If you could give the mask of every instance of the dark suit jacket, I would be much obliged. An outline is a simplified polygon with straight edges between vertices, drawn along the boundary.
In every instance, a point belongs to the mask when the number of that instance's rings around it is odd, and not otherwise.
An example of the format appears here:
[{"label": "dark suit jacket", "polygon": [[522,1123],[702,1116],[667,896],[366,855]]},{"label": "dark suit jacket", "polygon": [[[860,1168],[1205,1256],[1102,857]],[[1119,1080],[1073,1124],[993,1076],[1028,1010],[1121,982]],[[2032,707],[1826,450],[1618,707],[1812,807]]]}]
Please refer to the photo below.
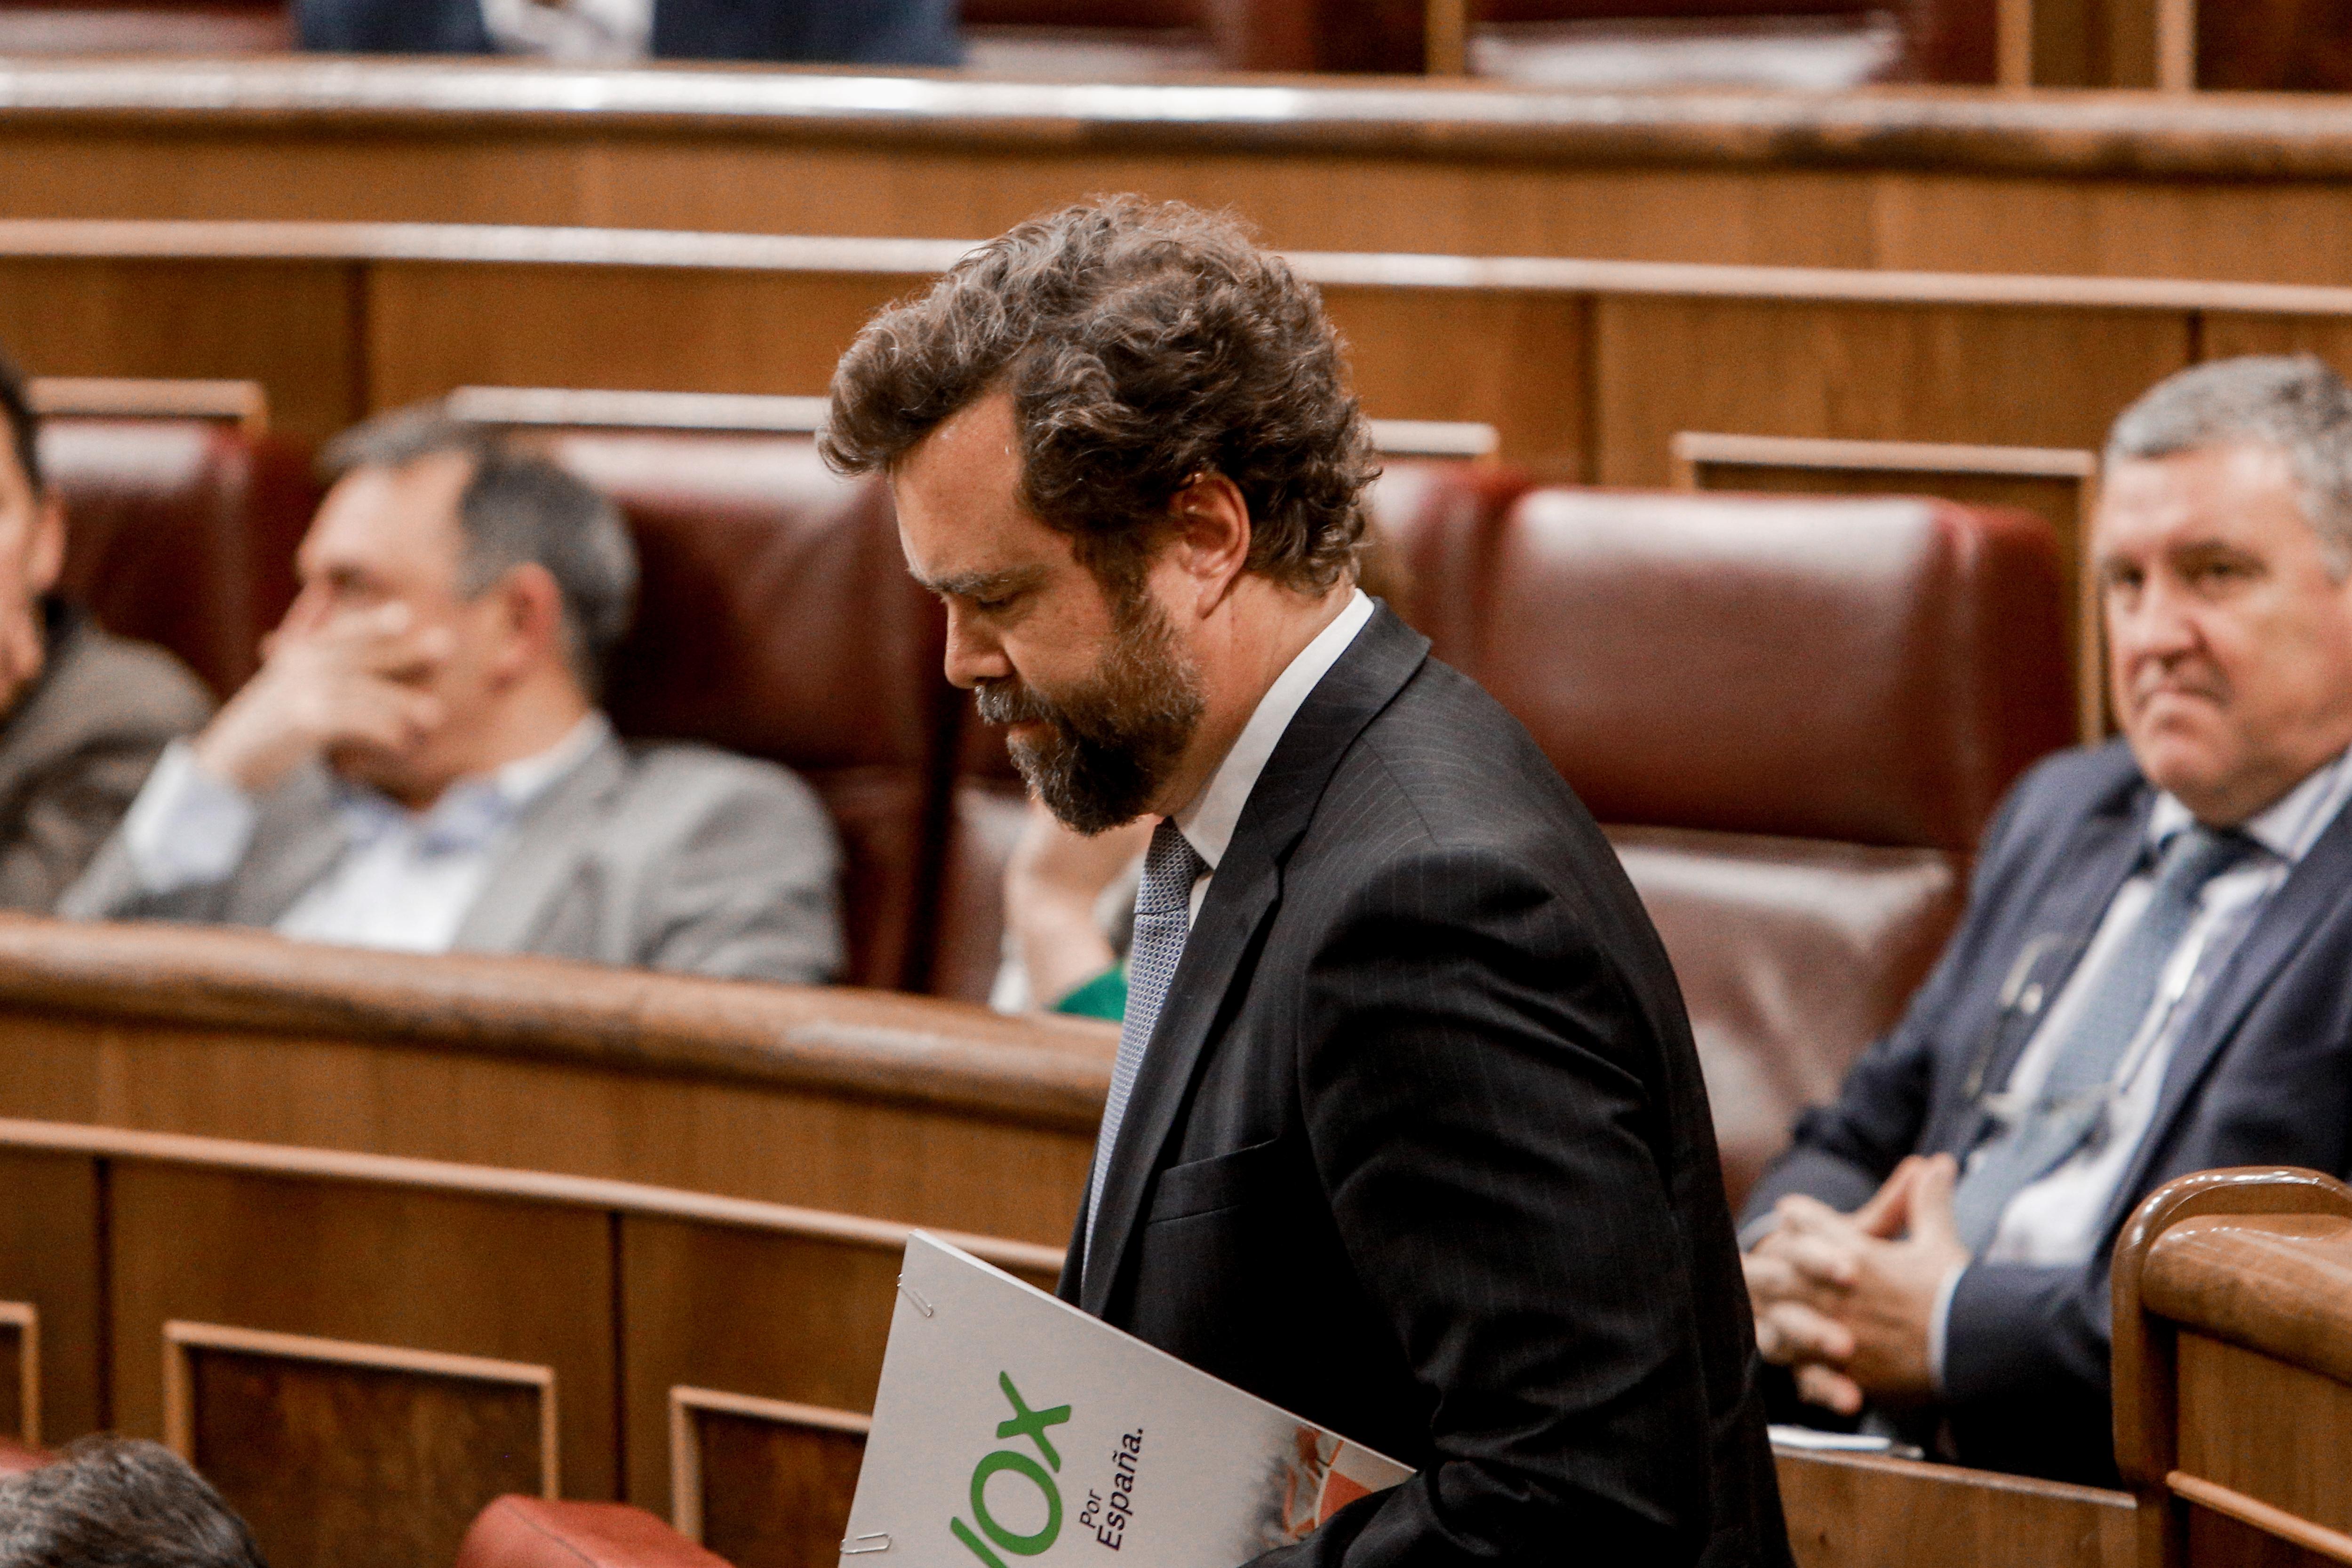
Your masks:
[{"label": "dark suit jacket", "polygon": [[[2346,1174],[2352,1117],[2352,834],[2350,813],[2333,822],[2263,909],[2178,1042],[2148,1133],[2103,1215],[2102,1242],[2088,1263],[2075,1268],[1973,1265],[1962,1278],[1949,1312],[1944,1414],[1964,1462],[2112,1485],[2115,1475],[2109,1410],[2109,1257],[2116,1235],[2138,1200],[2174,1176],[2242,1164],[2287,1164]],[[1983,848],[1966,920],[1896,1030],[1856,1063],[1836,1101],[1800,1120],[1793,1147],[1759,1184],[1748,1212],[1758,1218],[1784,1193],[1807,1192],[1843,1210],[1859,1206],[1902,1157],[1913,1152],[1965,1154],[1985,1133],[1979,1096],[2002,1089],[2044,1005],[2057,996],[2118,888],[2140,862],[2153,790],[2121,741],[2047,759],[2015,788]]]},{"label": "dark suit jacket", "polygon": [[112,637],[76,609],[52,600],[46,606],[47,654],[43,671],[0,723],[0,907],[46,914],[119,824],[165,745],[205,723],[213,708],[210,695],[188,668],[161,648]]},{"label": "dark suit jacket", "polygon": [[1202,1368],[1420,1469],[1398,1490],[1357,1503],[1279,1563],[1787,1563],[1788,1552],[1752,1371],[1753,1336],[1696,1057],[1668,960],[1607,842],[1523,728],[1383,609],[1300,708],[1253,790],[1187,944],[1108,1169],[1093,1256],[1064,1278],[1066,1298]]},{"label": "dark suit jacket", "polygon": [[[910,66],[953,66],[961,59],[954,0],[656,0],[651,51],[656,57],[850,63]],[[358,53],[479,54],[493,52],[478,0],[297,0],[297,18],[302,47],[314,50]]]}]

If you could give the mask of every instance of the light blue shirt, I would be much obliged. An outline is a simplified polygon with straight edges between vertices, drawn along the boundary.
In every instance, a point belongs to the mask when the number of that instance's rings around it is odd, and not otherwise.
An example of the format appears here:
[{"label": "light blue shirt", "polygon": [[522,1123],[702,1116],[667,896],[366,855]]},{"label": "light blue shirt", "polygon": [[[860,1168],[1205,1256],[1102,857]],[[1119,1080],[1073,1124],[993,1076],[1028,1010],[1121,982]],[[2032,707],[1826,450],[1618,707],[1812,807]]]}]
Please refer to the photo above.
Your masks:
[{"label": "light blue shirt", "polygon": [[[529,806],[601,746],[612,732],[602,713],[590,713],[553,747],[453,785],[423,812],[412,812],[375,789],[339,780],[336,807],[348,843],[329,872],[291,904],[274,926],[283,936],[315,942],[423,953],[447,952]],[[202,769],[186,743],[174,743],[164,754],[124,821],[124,847],[144,890],[157,895],[226,881],[244,860],[257,822],[259,808],[252,797]]]}]

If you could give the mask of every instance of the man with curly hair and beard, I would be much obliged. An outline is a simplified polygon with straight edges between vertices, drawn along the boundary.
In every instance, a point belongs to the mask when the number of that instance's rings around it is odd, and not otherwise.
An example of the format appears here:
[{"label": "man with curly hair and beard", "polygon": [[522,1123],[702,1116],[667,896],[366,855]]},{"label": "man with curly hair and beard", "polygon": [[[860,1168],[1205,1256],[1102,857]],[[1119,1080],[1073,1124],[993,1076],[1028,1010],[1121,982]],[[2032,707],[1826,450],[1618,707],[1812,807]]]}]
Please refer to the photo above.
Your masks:
[{"label": "man with curly hair and beard", "polygon": [[1667,957],[1604,838],[1521,727],[1354,583],[1373,457],[1336,338],[1313,292],[1225,219],[1117,197],[1036,218],[967,256],[935,288],[869,322],[836,371],[825,451],[838,468],[889,476],[909,567],[947,605],[949,678],[972,690],[1044,804],[1084,832],[1159,815],[1136,904],[1127,1007],[1106,1114],[1061,1287],[1065,1299],[1211,1373],[1418,1469],[1405,1485],[1356,1502],[1269,1562],[1362,1565],[1549,1561],[1780,1565],[1790,1560],[1752,1370],[1753,1337],[1697,1061]]}]

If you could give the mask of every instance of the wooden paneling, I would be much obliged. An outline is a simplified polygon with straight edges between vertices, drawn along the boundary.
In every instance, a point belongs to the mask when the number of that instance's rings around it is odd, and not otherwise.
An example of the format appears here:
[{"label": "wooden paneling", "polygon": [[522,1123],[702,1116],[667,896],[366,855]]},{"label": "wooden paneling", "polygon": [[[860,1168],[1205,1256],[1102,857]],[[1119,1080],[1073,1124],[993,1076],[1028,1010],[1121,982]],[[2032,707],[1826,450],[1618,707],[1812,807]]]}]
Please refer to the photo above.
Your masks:
[{"label": "wooden paneling", "polygon": [[[1367,414],[1376,418],[1454,421],[1492,425],[1514,460],[1540,476],[1576,479],[1590,472],[1587,394],[1590,305],[1583,298],[1550,295],[1465,295],[1418,290],[1333,287],[1323,290],[1327,310],[1349,345],[1350,368]],[[1481,351],[1464,352],[1467,344],[1482,345]]]},{"label": "wooden paneling", "polygon": [[842,352],[872,311],[928,279],[903,277],[386,264],[369,274],[366,351],[373,406],[394,408],[468,384],[823,394]]},{"label": "wooden paneling", "polygon": [[[2065,278],[1769,269],[1386,253],[1301,252],[1291,262],[1327,295],[1368,410],[1380,418],[1476,423],[1500,432],[1501,455],[1548,475],[1644,486],[1664,483],[1676,431],[2093,449],[2125,402],[2193,356],[2307,342],[2334,350],[2352,329],[2352,291]],[[36,371],[244,378],[266,384],[280,426],[317,435],[362,412],[402,405],[467,385],[821,396],[842,349],[871,312],[961,254],[961,242],[332,225],[0,225],[0,340],[20,327]],[[151,294],[119,287],[133,272],[165,285]]]},{"label": "wooden paneling", "polygon": [[2335,318],[2243,314],[2210,318],[2204,329],[2205,358],[2223,358],[2244,354],[2307,352],[2316,354],[2342,373],[2352,373],[2352,321]]},{"label": "wooden paneling", "polygon": [[[79,1155],[0,1148],[0,1299],[30,1307],[39,1324],[38,1364],[33,1370],[40,1399],[39,1435],[44,1441],[62,1441],[107,1426],[110,1416],[104,1385],[105,1343],[100,1292],[103,1271],[100,1241],[103,1181],[97,1162]],[[23,1430],[21,1402],[13,1414],[0,1408],[0,1433],[15,1434]]]},{"label": "wooden paneling", "polygon": [[[622,1222],[623,1314],[634,1345],[627,1370],[630,1410],[628,1500],[658,1509],[672,1497],[677,1479],[669,1469],[667,1406],[673,1387],[689,1385],[838,1411],[869,1411],[878,1381],[902,1248],[885,1237],[864,1239],[799,1236],[634,1217]],[[1051,1289],[1054,1277],[1034,1269],[1021,1270],[1042,1288]]]},{"label": "wooden paneling", "polygon": [[0,340],[19,361],[44,376],[242,380],[264,386],[282,430],[299,437],[320,440],[364,412],[363,377],[353,327],[358,269],[352,266],[316,262],[0,257]]},{"label": "wooden paneling", "polygon": [[1944,1466],[1869,1456],[1774,1451],[1793,1553],[1800,1568],[1998,1568],[2026,1563],[2037,1568],[2127,1568],[2134,1562],[2136,1506],[2128,1494]]},{"label": "wooden paneling", "polygon": [[477,1513],[508,1491],[550,1497],[558,1495],[557,1390],[549,1367],[176,1322],[166,1325],[166,1440],[210,1479],[250,1526],[273,1563],[304,1568],[399,1568],[451,1561]]},{"label": "wooden paneling", "polygon": [[[564,1495],[594,1500],[616,1496],[610,1221],[601,1213],[499,1198],[152,1164],[119,1165],[111,1175],[114,1424],[126,1433],[165,1436],[166,1323],[177,1321],[550,1366],[560,1392],[558,1443]],[[286,1397],[328,1412],[351,1396],[321,1389],[315,1379],[284,1390]],[[404,1394],[376,1395],[376,1413]],[[273,1562],[281,1561],[281,1543],[263,1539]]]},{"label": "wooden paneling", "polygon": [[[2352,155],[2352,111],[2326,99],[2282,107],[2161,95],[1892,89],[1833,96],[1732,91],[1583,94],[1486,84],[1223,81],[1101,86],[682,68],[604,73],[540,63],[14,61],[0,78],[0,214],[26,216],[309,218],[981,237],[1087,193],[1124,190],[1234,208],[1287,247],[2352,283],[2352,213],[2338,197]],[[2036,78],[2046,82],[2155,81],[2151,0],[2034,0]]]},{"label": "wooden paneling", "polygon": [[1671,479],[1671,441],[1677,431],[2097,449],[2116,414],[2155,382],[2192,360],[2189,318],[2167,312],[2013,306],[1604,297],[1595,306],[1595,388],[1601,484],[1662,486]]},{"label": "wooden paneling", "polygon": [[34,1448],[42,1441],[39,1312],[30,1302],[0,1301],[0,1436],[13,1437]]},{"label": "wooden paneling", "polygon": [[[562,1176],[51,1124],[1,1121],[0,1290],[21,1276],[46,1281],[50,1301],[82,1304],[77,1331],[116,1403],[110,1425],[173,1441],[246,1512],[273,1563],[446,1563],[466,1523],[488,1497],[504,1490],[633,1500],[664,1512],[682,1495],[751,1563],[823,1561],[847,1508],[909,1228],[870,1218]],[[943,1231],[957,1245],[1033,1281],[1051,1282],[1058,1249]],[[42,1197],[83,1225],[26,1222]]]},{"label": "wooden paneling", "polygon": [[2177,1348],[2179,1442],[2177,1463],[2180,1470],[2249,1496],[2324,1528],[2352,1536],[2352,1473],[2343,1459],[2352,1449],[2352,1386],[2203,1333],[2182,1332]]},{"label": "wooden paneling", "polygon": [[[979,1008],[842,989],[761,987],[531,959],[409,956],[292,946],[268,934],[150,925],[79,926],[14,918],[0,923],[0,1114],[514,1166],[785,1202],[1061,1245],[1068,1235],[1107,1087],[1115,1031],[1082,1021],[1004,1019]],[[0,1299],[23,1299],[20,1286],[0,1272]]]},{"label": "wooden paneling", "polygon": [[688,1388],[671,1390],[671,1463],[676,1480],[671,1515],[675,1526],[740,1568],[822,1568],[837,1561],[870,1423],[867,1417],[828,1409]]}]

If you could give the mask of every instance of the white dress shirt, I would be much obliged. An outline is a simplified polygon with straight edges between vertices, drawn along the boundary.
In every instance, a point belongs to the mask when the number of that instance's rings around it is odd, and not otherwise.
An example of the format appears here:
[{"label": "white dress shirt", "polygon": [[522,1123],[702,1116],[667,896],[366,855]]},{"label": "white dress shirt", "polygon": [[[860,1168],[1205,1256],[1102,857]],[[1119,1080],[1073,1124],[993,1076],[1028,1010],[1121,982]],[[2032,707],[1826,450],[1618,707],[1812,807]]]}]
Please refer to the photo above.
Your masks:
[{"label": "white dress shirt", "polygon": [[483,22],[492,42],[501,53],[534,55],[571,63],[626,64],[645,59],[650,53],[655,0],[480,0]]},{"label": "white dress shirt", "polygon": [[[529,805],[588,758],[612,733],[603,714],[591,712],[551,748],[451,786],[427,810],[413,813],[374,789],[339,780],[336,806],[349,841],[327,874],[294,902],[274,925],[281,936],[324,943],[423,953],[447,952]],[[168,748],[124,820],[124,846],[143,887],[154,895],[226,881],[244,860],[258,819],[255,799],[202,769],[184,741]]]},{"label": "white dress shirt", "polygon": [[1228,847],[1243,810],[1265,767],[1303,703],[1372,618],[1375,602],[1358,588],[1339,614],[1293,660],[1270,686],[1204,789],[1175,815],[1176,825],[1207,867],[1192,889],[1188,919],[1196,921],[1216,869]]},{"label": "white dress shirt", "polygon": [[[2011,1198],[1980,1259],[1987,1262],[2062,1267],[2087,1261],[2100,1239],[2098,1228],[2117,1186],[2149,1129],[2176,1045],[2211,982],[2269,899],[2352,797],[2352,753],[2345,753],[2312,773],[2279,801],[2242,826],[2262,850],[2205,884],[2196,915],[2165,964],[2149,1011],[2126,1052],[2112,1088],[2105,1134]],[[2000,1099],[2021,1106],[2031,1104],[2105,971],[2146,910],[2155,882],[2151,864],[2127,880],[2114,896],[2084,955],[2020,1057]],[[2145,831],[2155,852],[2194,821],[2189,808],[2167,792],[2152,807]],[[1965,1269],[1954,1269],[1943,1281],[1929,1327],[1929,1362],[1940,1383],[1951,1300]]]}]

